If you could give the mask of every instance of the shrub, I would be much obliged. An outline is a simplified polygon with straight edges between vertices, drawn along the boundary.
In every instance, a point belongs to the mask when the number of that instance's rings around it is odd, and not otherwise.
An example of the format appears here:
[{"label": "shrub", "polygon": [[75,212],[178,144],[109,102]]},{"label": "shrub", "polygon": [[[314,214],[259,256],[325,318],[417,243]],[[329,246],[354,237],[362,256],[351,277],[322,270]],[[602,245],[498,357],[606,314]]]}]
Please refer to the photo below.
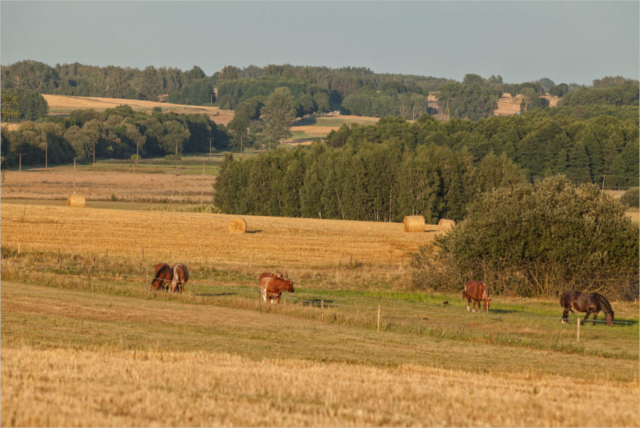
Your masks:
[{"label": "shrub", "polygon": [[630,188],[620,199],[620,203],[627,206],[632,207],[638,208],[640,204],[639,205],[639,201],[640,197],[639,188]]},{"label": "shrub", "polygon": [[413,256],[412,263],[415,268],[414,282],[417,287],[447,290],[461,290],[464,283],[471,279],[484,280],[492,293],[513,293],[524,296],[553,295],[575,288],[585,291],[597,291],[613,297],[630,297],[637,292],[638,276],[638,228],[624,214],[624,206],[592,185],[574,186],[565,176],[554,176],[534,183],[499,189],[484,194],[470,206],[468,216],[454,230],[435,240],[436,247],[422,247]]},{"label": "shrub", "polygon": [[177,161],[181,160],[181,157],[178,155],[173,154],[171,155],[167,155],[165,156],[165,160],[173,161]]}]

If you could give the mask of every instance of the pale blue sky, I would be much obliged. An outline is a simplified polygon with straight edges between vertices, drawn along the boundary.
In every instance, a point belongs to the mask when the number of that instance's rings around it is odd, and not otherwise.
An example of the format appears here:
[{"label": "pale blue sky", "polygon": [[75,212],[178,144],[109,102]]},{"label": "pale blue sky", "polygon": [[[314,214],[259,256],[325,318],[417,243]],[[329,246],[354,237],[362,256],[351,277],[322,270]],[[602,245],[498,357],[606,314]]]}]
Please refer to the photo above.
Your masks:
[{"label": "pale blue sky", "polygon": [[590,84],[593,79],[611,75],[639,78],[639,5],[638,1],[622,2],[260,2],[1,2],[1,61],[4,66],[27,58],[51,64],[76,62],[102,66],[113,65],[143,68],[149,65],[178,67],[185,70],[197,64],[209,75],[229,64],[237,66],[279,64],[370,67],[374,72],[390,72],[462,79],[467,72],[485,76],[501,74],[506,82],[519,82],[548,77],[557,82]]}]

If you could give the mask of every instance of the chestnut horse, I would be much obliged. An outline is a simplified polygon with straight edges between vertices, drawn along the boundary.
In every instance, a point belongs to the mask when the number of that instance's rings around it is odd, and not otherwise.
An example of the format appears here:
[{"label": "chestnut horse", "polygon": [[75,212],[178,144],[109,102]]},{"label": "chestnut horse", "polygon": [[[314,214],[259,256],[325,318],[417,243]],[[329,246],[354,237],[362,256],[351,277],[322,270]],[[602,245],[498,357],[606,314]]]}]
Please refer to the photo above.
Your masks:
[{"label": "chestnut horse", "polygon": [[592,313],[593,315],[593,325],[596,325],[596,318],[600,311],[604,312],[606,322],[608,326],[614,326],[614,313],[610,304],[605,297],[597,293],[584,293],[573,290],[564,293],[559,301],[564,308],[562,319],[563,324],[568,322],[568,315],[569,311],[574,312],[573,309],[579,312],[587,312],[585,317],[581,322],[582,326]]},{"label": "chestnut horse", "polygon": [[281,294],[285,291],[294,292],[293,281],[287,279],[267,276],[263,277],[261,276],[259,283],[259,289],[262,297],[265,302],[269,299],[272,304],[275,299],[278,304],[280,302]]},{"label": "chestnut horse", "polygon": [[173,276],[171,284],[171,292],[173,293],[177,292],[182,294],[184,291],[184,287],[185,283],[189,280],[189,273],[187,267],[183,264],[175,264],[171,269],[173,273]]},{"label": "chestnut horse", "polygon": [[285,275],[280,272],[276,271],[272,272],[265,272],[260,275],[259,280],[259,281],[263,279],[268,277],[272,278],[287,279]]},{"label": "chestnut horse", "polygon": [[463,296],[463,300],[467,300],[467,310],[470,311],[471,310],[470,305],[471,300],[473,300],[473,312],[475,312],[476,302],[478,306],[478,310],[480,310],[480,303],[482,300],[484,309],[488,314],[491,300],[493,300],[489,298],[487,287],[483,282],[474,280],[470,280],[464,287]]},{"label": "chestnut horse", "polygon": [[169,284],[173,279],[173,270],[168,264],[164,263],[159,263],[155,266],[154,277],[151,283],[151,289],[154,290],[165,289],[165,290],[169,288]]}]

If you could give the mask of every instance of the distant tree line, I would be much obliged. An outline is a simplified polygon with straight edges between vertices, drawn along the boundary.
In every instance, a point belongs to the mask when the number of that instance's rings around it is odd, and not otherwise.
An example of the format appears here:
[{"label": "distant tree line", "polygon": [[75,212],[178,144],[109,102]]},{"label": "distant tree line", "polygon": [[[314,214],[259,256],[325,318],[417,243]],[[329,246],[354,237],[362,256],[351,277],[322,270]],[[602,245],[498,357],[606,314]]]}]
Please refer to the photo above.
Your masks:
[{"label": "distant tree line", "polygon": [[602,183],[604,177],[606,186],[638,186],[638,119],[636,107],[636,117],[621,120],[615,117],[602,115],[587,119],[580,118],[573,115],[550,115],[551,110],[538,110],[520,116],[506,117],[492,117],[476,121],[462,120],[438,121],[424,114],[416,122],[410,123],[400,118],[386,118],[371,126],[345,125],[327,136],[327,144],[334,147],[347,145],[379,144],[385,141],[401,141],[403,145],[412,148],[434,145],[449,148],[456,151],[467,150],[476,164],[490,152],[500,155],[504,154],[522,168],[529,180],[564,173],[575,183]]},{"label": "distant tree line", "polygon": [[91,110],[77,110],[62,118],[57,117],[35,122],[31,121],[22,122],[16,131],[2,131],[1,138],[2,155],[6,160],[6,165],[11,166],[17,163],[19,153],[24,154],[23,164],[45,164],[45,150],[50,164],[73,162],[73,158],[81,159],[91,159],[95,150],[96,158],[130,159],[138,152],[141,157],[200,152],[205,153],[209,151],[210,138],[213,147],[217,149],[226,148],[229,141],[224,127],[219,127],[205,115],[168,113],[154,111],[151,115],[141,112],[135,112],[130,106],[121,106],[102,112]]},{"label": "distant tree line", "polygon": [[77,63],[52,66],[36,61],[27,60],[1,67],[2,89],[27,89],[47,94],[135,99],[199,105],[209,104],[215,101],[213,83],[198,66],[194,66],[190,71],[184,71],[174,68],[163,68],[146,67],[144,70],[111,66],[103,67],[84,65]]}]

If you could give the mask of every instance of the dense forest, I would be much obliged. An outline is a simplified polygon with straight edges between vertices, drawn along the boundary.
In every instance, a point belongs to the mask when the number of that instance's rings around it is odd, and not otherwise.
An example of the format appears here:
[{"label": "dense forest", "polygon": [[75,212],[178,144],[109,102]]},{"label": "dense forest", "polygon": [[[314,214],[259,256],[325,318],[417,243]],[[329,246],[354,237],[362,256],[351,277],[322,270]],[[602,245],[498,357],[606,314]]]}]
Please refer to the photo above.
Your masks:
[{"label": "dense forest", "polygon": [[480,193],[491,188],[524,182],[525,178],[521,170],[504,156],[487,155],[475,166],[470,152],[432,145],[411,149],[398,140],[390,140],[380,144],[346,145],[340,148],[332,148],[324,144],[315,144],[309,151],[301,148],[292,151],[276,150],[239,163],[230,154],[225,158],[215,185],[215,203],[224,213],[380,221],[401,221],[405,215],[423,215],[429,222],[444,217],[459,219],[464,217],[467,205]]},{"label": "dense forest", "polygon": [[293,96],[296,113],[300,117],[308,114],[339,110],[344,114],[380,117],[400,115],[406,119],[415,119],[425,113],[434,113],[437,109],[448,118],[464,118],[474,120],[491,116],[496,108],[498,99],[504,92],[523,96],[523,110],[547,107],[548,103],[541,95],[548,93],[562,98],[561,104],[572,107],[587,105],[638,105],[638,82],[620,77],[607,77],[595,80],[592,87],[563,83],[557,84],[547,77],[532,82],[505,83],[501,76],[482,77],[476,74],[467,74],[461,82],[437,77],[382,73],[376,73],[366,68],[336,68],[283,65],[251,66],[244,68],[228,66],[208,77],[197,65],[188,71],[171,68],[149,66],[142,70],[112,66],[102,67],[84,65],[76,63],[51,66],[37,61],[23,61],[2,67],[2,89],[27,89],[47,94],[139,99],[198,105],[213,104],[226,109],[235,109],[247,102],[259,105],[278,87],[288,87]]},{"label": "dense forest", "polygon": [[463,219],[467,206],[476,196],[489,189],[511,185],[558,174],[566,175],[573,183],[593,183],[627,187],[638,185],[638,118],[621,120],[611,116],[601,116],[585,119],[567,115],[551,116],[541,111],[513,117],[494,117],[476,121],[462,120],[438,121],[425,114],[412,124],[400,117],[382,119],[372,126],[350,125],[329,133],[325,143],[315,144],[310,151],[300,148],[294,151],[279,150],[240,162],[228,157],[222,167],[216,186],[216,204],[224,213],[387,221],[400,221],[405,215],[422,214],[429,222],[444,218]]}]

